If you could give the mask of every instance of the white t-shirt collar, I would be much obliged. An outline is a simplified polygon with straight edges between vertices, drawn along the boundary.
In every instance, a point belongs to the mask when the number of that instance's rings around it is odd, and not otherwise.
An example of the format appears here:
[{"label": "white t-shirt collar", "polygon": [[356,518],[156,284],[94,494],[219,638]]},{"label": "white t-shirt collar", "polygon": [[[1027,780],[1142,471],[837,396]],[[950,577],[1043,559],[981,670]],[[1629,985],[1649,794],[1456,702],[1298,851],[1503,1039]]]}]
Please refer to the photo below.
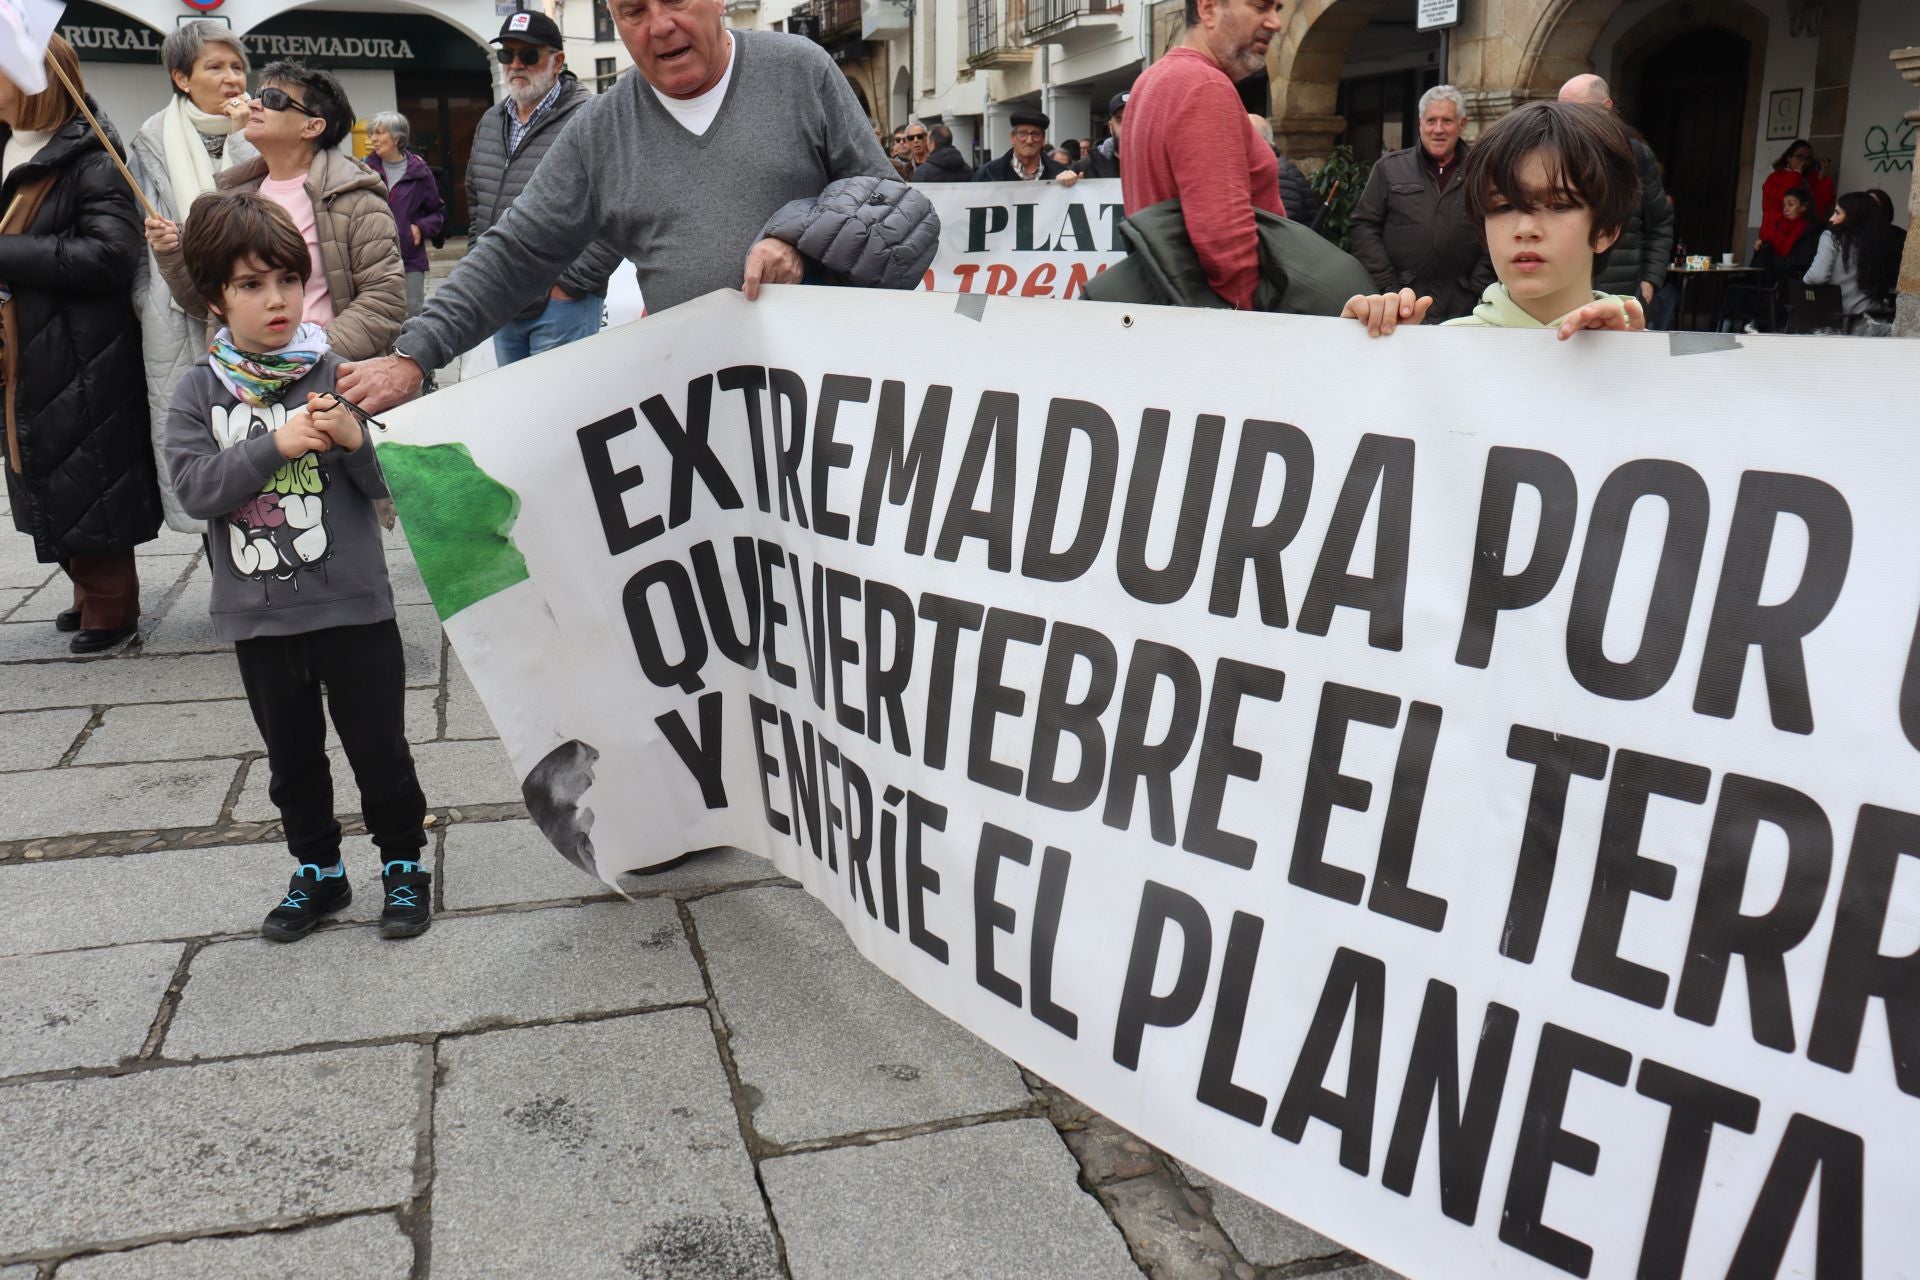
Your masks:
[{"label": "white t-shirt collar", "polygon": [[727,47],[727,62],[721,76],[712,88],[694,98],[680,99],[665,94],[649,82],[648,86],[660,103],[680,124],[696,137],[703,136],[711,126],[726,95],[734,65],[737,46],[731,31],[726,31]]}]

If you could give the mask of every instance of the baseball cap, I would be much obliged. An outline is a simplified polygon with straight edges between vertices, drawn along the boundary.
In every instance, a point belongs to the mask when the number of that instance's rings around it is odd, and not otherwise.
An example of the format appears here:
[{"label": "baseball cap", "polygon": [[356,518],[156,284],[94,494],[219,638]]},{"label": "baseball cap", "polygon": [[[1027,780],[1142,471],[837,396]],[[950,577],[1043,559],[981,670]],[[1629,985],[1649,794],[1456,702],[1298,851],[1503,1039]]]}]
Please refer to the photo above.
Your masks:
[{"label": "baseball cap", "polygon": [[540,11],[519,11],[508,16],[493,44],[498,45],[510,38],[533,44],[563,50],[564,46],[559,27],[550,17]]},{"label": "baseball cap", "polygon": [[1130,92],[1124,91],[1115,95],[1110,99],[1107,110],[1107,116],[1112,117],[1122,115],[1130,96]]}]

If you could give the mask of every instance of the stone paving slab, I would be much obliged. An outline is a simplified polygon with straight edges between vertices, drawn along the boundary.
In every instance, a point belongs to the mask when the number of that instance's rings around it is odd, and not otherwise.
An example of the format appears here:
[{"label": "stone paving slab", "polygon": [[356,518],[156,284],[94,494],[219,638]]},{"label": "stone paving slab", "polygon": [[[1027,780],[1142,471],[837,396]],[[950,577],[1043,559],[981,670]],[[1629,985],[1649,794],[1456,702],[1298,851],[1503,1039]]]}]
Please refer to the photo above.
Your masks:
[{"label": "stone paving slab", "polygon": [[0,1280],[37,1280],[38,1270],[35,1266],[29,1265],[0,1267]]},{"label": "stone paving slab", "polygon": [[112,1254],[90,1256],[62,1264],[55,1273],[57,1280],[215,1280],[222,1277],[299,1276],[315,1272],[355,1280],[408,1280],[414,1261],[414,1244],[390,1214],[351,1218],[313,1228],[155,1245]]},{"label": "stone paving slab", "polygon": [[114,1066],[139,1054],[185,947],[178,944],[148,944],[0,960],[0,1077],[45,1071]]},{"label": "stone paving slab", "polygon": [[579,898],[615,896],[613,890],[563,859],[528,820],[456,824],[448,828],[442,865],[444,905],[450,910]]},{"label": "stone paving slab", "polygon": [[91,719],[92,712],[84,707],[57,711],[12,713],[0,714],[0,772],[52,768]]},{"label": "stone paving slab", "polygon": [[715,1046],[708,1013],[694,1008],[586,1024],[501,1032],[448,1042],[441,1047],[442,1080],[435,1100],[432,1270],[436,1280],[509,1276],[642,1277],[658,1280],[750,1280],[780,1276],[776,1251]]},{"label": "stone paving slab", "polygon": [[113,659],[40,664],[33,667],[30,678],[0,679],[0,711],[82,706],[231,699],[240,686],[234,659],[230,653],[169,658],[118,657]]},{"label": "stone paving slab", "polygon": [[788,1143],[1026,1106],[1032,1099],[1014,1063],[929,1007],[858,954],[831,911],[801,890],[759,887],[715,896],[693,903],[692,911],[720,1009],[732,1031],[731,1048],[741,1079],[764,1095],[752,1118],[756,1131],[775,1142]]},{"label": "stone paving slab", "polygon": [[1141,1276],[1111,1218],[1078,1184],[1078,1167],[1047,1120],[1035,1119],[988,1124],[875,1144],[772,1159],[760,1166],[795,1280],[839,1280],[843,1277],[994,1277],[998,1280],[1103,1280]]},{"label": "stone paving slab", "polygon": [[1210,1177],[1184,1162],[1177,1162],[1189,1183],[1209,1196],[1217,1222],[1243,1256],[1254,1265],[1274,1266],[1344,1253],[1346,1247]]},{"label": "stone paving slab", "polygon": [[10,531],[4,540],[8,545],[9,551],[0,551],[0,587],[33,591],[42,587],[58,570],[56,565],[39,563],[33,559],[31,543],[23,538],[15,536]]},{"label": "stone paving slab", "polygon": [[460,665],[457,656],[450,654],[447,686],[446,737],[450,739],[491,738],[499,735],[468,675]]},{"label": "stone paving slab", "polygon": [[431,605],[397,605],[395,614],[406,662],[406,682],[409,686],[438,685],[442,675],[442,632],[439,620]]},{"label": "stone paving slab", "polygon": [[426,1050],[410,1044],[139,1072],[123,1076],[42,1083],[0,1088],[0,1243],[1,1257],[77,1249],[161,1233],[210,1233],[295,1218],[391,1207],[411,1194],[421,1084],[430,1064]]},{"label": "stone paving slab", "polygon": [[418,569],[409,552],[403,550],[400,554],[388,554],[389,581],[396,606],[431,604],[431,598]]},{"label": "stone paving slab", "polygon": [[13,777],[8,804],[0,807],[0,841],[104,832],[207,826],[217,821],[239,767],[234,761],[152,763],[49,770]]},{"label": "stone paving slab", "polygon": [[15,608],[33,593],[33,589],[24,587],[0,587],[0,620],[4,620]]},{"label": "stone paving slab", "polygon": [[[249,939],[213,944],[199,954],[162,1050],[170,1058],[207,1057],[389,1036],[458,1031],[703,999],[705,988],[671,903],[619,903],[437,920],[426,935],[403,941],[382,940],[372,929],[339,929],[311,936],[293,947]],[[290,1002],[285,993],[313,985],[321,974],[326,998]]]},{"label": "stone paving slab", "polygon": [[[0,625],[0,664],[49,661],[97,662],[118,652],[114,650],[105,655],[89,655],[84,657],[72,654],[70,647],[72,634],[58,632],[50,621],[11,621]],[[158,621],[149,615],[142,615],[140,625],[143,632]],[[10,674],[17,679],[23,673],[15,671]]]},{"label": "stone paving slab", "polygon": [[[73,762],[87,764],[193,759],[241,755],[265,750],[247,702],[243,699],[179,704],[149,704],[110,708]],[[425,688],[405,691],[406,731],[411,742],[428,742],[437,735],[436,690]],[[337,749],[338,739],[329,723],[328,748]],[[4,719],[0,719],[0,732],[4,732]]]},{"label": "stone paving slab", "polygon": [[[254,844],[0,865],[0,955],[51,952],[83,947],[254,932],[284,890],[295,866],[282,844]],[[357,892],[352,906],[332,919],[349,921],[377,919],[381,906],[377,856],[362,836],[347,840],[344,855]],[[101,893],[102,884],[111,884],[113,893]],[[75,910],[75,902],[86,902],[85,911]]]},{"label": "stone paving slab", "polygon": [[212,585],[210,571],[202,564],[172,604],[166,616],[143,640],[143,649],[150,654],[231,651],[232,643],[215,638],[210,612]]},{"label": "stone paving slab", "polygon": [[[193,560],[192,555],[169,553],[142,557],[137,561],[143,610],[143,631],[150,620],[157,621],[154,610]],[[72,581],[52,565],[43,567],[56,570],[9,619],[10,622],[34,622],[51,623],[57,614],[73,606]]]},{"label": "stone paving slab", "polygon": [[[431,809],[493,803],[521,803],[521,792],[503,745],[496,741],[414,743],[412,749],[416,770]],[[273,820],[279,817],[268,796],[269,772],[263,760],[251,767],[245,788],[234,810],[234,820],[244,822]],[[358,791],[343,753],[331,752],[336,814],[358,814],[361,809]]]},{"label": "stone paving slab", "polygon": [[662,892],[682,893],[763,883],[798,888],[797,883],[788,879],[767,859],[738,848],[719,847],[692,853],[661,870],[623,873],[619,878],[623,890],[636,896]]}]

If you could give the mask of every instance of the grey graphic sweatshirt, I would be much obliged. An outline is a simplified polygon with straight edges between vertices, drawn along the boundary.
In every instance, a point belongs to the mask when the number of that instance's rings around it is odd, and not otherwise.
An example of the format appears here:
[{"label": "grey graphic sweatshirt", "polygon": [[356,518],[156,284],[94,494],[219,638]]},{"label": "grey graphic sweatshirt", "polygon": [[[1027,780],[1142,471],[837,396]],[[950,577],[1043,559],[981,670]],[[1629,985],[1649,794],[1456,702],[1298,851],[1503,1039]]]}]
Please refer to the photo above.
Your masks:
[{"label": "grey graphic sweatshirt", "polygon": [[216,636],[225,641],[300,634],[331,627],[374,623],[395,617],[374,499],[389,496],[370,436],[352,453],[335,448],[289,460],[281,457],[271,436],[294,410],[305,406],[307,393],[333,390],[341,360],[330,352],[275,405],[257,409],[234,397],[207,363],[185,373],[175,390],[165,431],[165,458],[184,511],[206,521],[213,585],[211,612]]}]

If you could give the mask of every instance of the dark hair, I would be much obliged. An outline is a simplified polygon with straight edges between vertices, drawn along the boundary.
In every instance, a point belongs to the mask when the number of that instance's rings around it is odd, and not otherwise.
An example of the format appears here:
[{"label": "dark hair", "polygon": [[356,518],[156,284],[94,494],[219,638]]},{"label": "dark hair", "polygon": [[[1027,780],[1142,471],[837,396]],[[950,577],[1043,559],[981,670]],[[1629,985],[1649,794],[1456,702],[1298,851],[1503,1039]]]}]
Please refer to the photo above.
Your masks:
[{"label": "dark hair", "polygon": [[953,141],[952,129],[943,123],[936,123],[928,127],[930,145],[936,149],[947,146],[952,145]]},{"label": "dark hair", "polygon": [[198,295],[212,307],[224,307],[224,289],[240,260],[253,257],[270,269],[293,271],[305,283],[311,275],[312,261],[304,237],[285,210],[255,191],[209,192],[195,199],[182,229],[180,249],[190,279]]},{"label": "dark hair", "polygon": [[1876,202],[1890,223],[1894,214],[1894,206],[1891,197],[1883,188],[1870,188],[1864,192]]},{"label": "dark hair", "polygon": [[1812,211],[1814,201],[1810,188],[1804,185],[1791,188],[1782,195],[1783,207],[1785,199],[1798,199],[1807,210]]},{"label": "dark hair", "polygon": [[1058,149],[1067,154],[1071,162],[1078,162],[1081,158],[1081,150],[1079,140],[1075,138],[1065,138],[1058,145]]},{"label": "dark hair", "polygon": [[1839,226],[1830,228],[1841,265],[1851,267],[1862,292],[1870,297],[1877,298],[1893,291],[1898,271],[1898,240],[1892,231],[1890,220],[1879,202],[1868,191],[1847,193],[1840,196],[1836,204],[1846,217]]},{"label": "dark hair", "polygon": [[302,104],[324,122],[325,128],[315,141],[315,152],[331,150],[350,132],[355,118],[343,86],[332,73],[294,61],[276,61],[262,69],[258,78],[260,85],[275,84],[300,89]]},{"label": "dark hair", "polygon": [[1811,160],[1811,143],[1806,139],[1800,138],[1793,141],[1772,164],[1772,169],[1779,170],[1787,167],[1788,160],[1799,148],[1807,148]]},{"label": "dark hair", "polygon": [[[1496,195],[1521,212],[1533,212],[1543,198],[1553,195],[1570,196],[1592,212],[1592,241],[1621,233],[1639,201],[1641,189],[1629,135],[1615,112],[1585,103],[1538,101],[1524,105],[1490,126],[1469,152],[1460,175],[1471,218],[1483,225]],[[1523,188],[1519,175],[1529,156],[1542,156],[1548,183],[1546,192]]]}]

